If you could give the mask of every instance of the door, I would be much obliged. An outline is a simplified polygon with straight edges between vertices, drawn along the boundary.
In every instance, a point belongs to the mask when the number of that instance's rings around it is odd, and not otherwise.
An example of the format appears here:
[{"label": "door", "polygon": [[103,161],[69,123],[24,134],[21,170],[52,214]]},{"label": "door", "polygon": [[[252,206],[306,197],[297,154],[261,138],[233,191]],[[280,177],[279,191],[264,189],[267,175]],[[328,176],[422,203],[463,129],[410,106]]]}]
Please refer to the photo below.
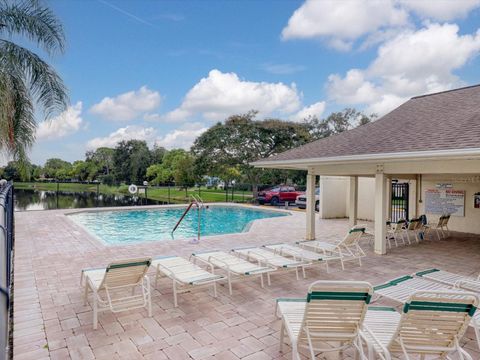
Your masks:
[{"label": "door", "polygon": [[400,220],[408,220],[409,208],[409,183],[404,183],[392,182],[391,201],[392,207],[391,205],[390,219],[392,222],[396,222]]}]

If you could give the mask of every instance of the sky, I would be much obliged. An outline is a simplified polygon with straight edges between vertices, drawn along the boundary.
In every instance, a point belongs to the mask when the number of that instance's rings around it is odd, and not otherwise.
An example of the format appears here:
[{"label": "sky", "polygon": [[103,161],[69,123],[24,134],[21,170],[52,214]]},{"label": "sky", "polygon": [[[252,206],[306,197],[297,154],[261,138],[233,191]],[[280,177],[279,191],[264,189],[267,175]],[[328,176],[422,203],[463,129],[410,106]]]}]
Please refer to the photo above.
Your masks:
[{"label": "sky", "polygon": [[71,104],[67,110],[46,121],[38,114],[37,140],[30,154],[31,162],[42,165],[48,158],[59,157],[69,161],[84,159],[85,152],[103,146],[114,147],[117,142],[134,138],[168,148],[189,148],[194,139],[216,122],[225,120],[228,116],[258,110],[258,119],[272,117],[299,122],[309,116],[325,117],[348,106],[382,116],[413,96],[480,83],[479,61],[480,43],[480,0],[382,0],[378,1],[360,0],[113,0],[45,0],[64,25],[67,41],[66,53],[47,60],[62,76],[69,90]]}]

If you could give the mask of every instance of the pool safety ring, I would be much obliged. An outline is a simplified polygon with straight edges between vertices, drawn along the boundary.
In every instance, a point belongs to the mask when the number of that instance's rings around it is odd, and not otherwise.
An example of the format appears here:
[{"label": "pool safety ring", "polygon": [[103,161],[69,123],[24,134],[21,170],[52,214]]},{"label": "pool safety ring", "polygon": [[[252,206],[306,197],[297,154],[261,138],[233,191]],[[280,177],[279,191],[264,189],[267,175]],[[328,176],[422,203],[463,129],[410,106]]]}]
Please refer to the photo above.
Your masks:
[{"label": "pool safety ring", "polygon": [[130,186],[129,184],[128,191],[132,194],[136,194],[138,189],[136,185],[132,184]]}]

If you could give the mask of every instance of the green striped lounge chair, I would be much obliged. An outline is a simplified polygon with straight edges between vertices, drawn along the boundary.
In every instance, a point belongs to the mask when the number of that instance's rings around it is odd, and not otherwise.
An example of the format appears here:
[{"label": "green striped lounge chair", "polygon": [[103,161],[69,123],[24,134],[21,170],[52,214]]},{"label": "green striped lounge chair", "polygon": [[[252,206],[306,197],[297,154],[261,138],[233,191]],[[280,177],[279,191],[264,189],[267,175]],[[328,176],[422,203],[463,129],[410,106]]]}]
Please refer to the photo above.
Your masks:
[{"label": "green striped lounge chair", "polygon": [[163,276],[169,277],[172,281],[174,304],[176,308],[178,305],[178,301],[177,294],[191,291],[195,289],[212,286],[215,298],[217,295],[216,286],[216,282],[224,279],[224,276],[213,273],[213,266],[209,264],[210,272],[191,262],[184,258],[176,256],[163,256],[154,258],[151,265],[156,269],[155,282],[155,287],[157,287],[158,279]]},{"label": "green striped lounge chair", "polygon": [[462,275],[450,272],[433,268],[432,269],[428,269],[415,273],[416,276],[443,284],[449,286],[463,289],[475,292],[480,294],[480,276],[475,277],[471,276]]},{"label": "green striped lounge chair", "polygon": [[277,270],[282,270],[286,271],[291,270],[295,270],[297,280],[299,279],[299,275],[298,271],[300,267],[303,273],[303,277],[306,277],[305,271],[305,267],[311,265],[311,262],[299,261],[276,254],[273,252],[261,247],[249,247],[247,248],[240,248],[232,249],[232,253],[236,255],[249,261],[258,263],[259,266],[271,267]]},{"label": "green striped lounge chair", "polygon": [[[455,291],[462,294],[471,293],[473,292],[469,289],[455,288],[443,283],[432,281],[422,277],[413,277],[409,275],[391,280],[383,284],[374,286],[375,296],[380,296],[401,304],[405,304],[410,296],[419,291]],[[480,312],[474,315],[470,325],[474,330],[476,337],[478,347],[480,350]]]},{"label": "green striped lounge chair", "polygon": [[194,261],[198,260],[211,266],[215,269],[216,268],[226,271],[230,295],[232,295],[232,280],[245,279],[259,277],[262,289],[264,286],[264,282],[263,275],[266,274],[268,283],[270,286],[270,273],[276,270],[276,268],[268,265],[262,266],[252,263],[239,257],[223,251],[208,251],[193,253],[192,257]]},{"label": "green striped lounge chair", "polygon": [[345,269],[344,262],[351,260],[358,260],[360,267],[362,264],[361,259],[367,255],[360,246],[359,241],[366,229],[366,225],[356,225],[350,229],[344,238],[340,241],[336,243],[333,243],[315,240],[311,240],[296,242],[299,247],[327,255],[332,255],[339,256],[341,261],[342,269]]},{"label": "green striped lounge chair", "polygon": [[323,353],[342,350],[352,347],[356,353],[361,355],[361,359],[365,359],[360,336],[360,331],[373,291],[372,286],[366,282],[334,281],[316,281],[310,285],[306,298],[296,299],[277,299],[277,313],[281,318],[282,322],[280,332],[280,351],[282,351],[285,333],[291,342],[293,360],[300,360],[299,350],[304,349],[308,351],[311,360],[315,359],[316,353]]},{"label": "green striped lounge chair", "polygon": [[295,260],[309,262],[313,265],[320,264],[325,264],[327,272],[329,272],[329,268],[328,261],[335,260],[340,260],[340,256],[336,255],[330,255],[322,254],[296,246],[291,244],[283,243],[273,244],[263,245],[263,247],[280,255],[293,258]]},{"label": "green striped lounge chair", "polygon": [[473,360],[471,356],[460,346],[460,342],[477,308],[479,299],[476,295],[470,293],[449,291],[419,291],[411,295],[404,304],[401,314],[397,312],[392,308],[379,307],[379,308],[372,307],[367,311],[361,335],[368,348],[369,359],[379,358],[389,360],[394,356],[403,355],[406,360],[411,359],[411,355],[419,355],[423,359],[427,356],[443,359],[450,359],[449,354],[456,353],[461,360]]},{"label": "green striped lounge chair", "polygon": [[152,261],[151,258],[137,258],[115,261],[109,264],[106,268],[86,269],[82,269],[80,283],[84,290],[84,302],[87,303],[89,291],[93,293],[93,328],[97,330],[98,322],[98,313],[102,311],[109,310],[115,313],[125,311],[146,307],[148,310],[148,316],[152,316],[151,301],[151,294],[149,278],[146,274]]}]

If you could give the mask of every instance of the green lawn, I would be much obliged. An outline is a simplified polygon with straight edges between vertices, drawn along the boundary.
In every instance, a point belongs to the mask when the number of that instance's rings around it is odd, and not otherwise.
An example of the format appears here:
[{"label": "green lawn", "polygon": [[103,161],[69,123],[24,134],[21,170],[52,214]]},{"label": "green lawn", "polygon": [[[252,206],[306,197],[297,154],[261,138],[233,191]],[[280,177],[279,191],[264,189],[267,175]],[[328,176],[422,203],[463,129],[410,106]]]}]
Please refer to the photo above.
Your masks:
[{"label": "green lawn", "polygon": [[[152,200],[176,202],[184,202],[189,201],[191,195],[200,196],[204,202],[222,202],[226,201],[225,191],[213,189],[199,188],[189,188],[185,193],[185,189],[181,189],[173,187],[149,187],[147,190],[147,197]],[[48,191],[56,191],[58,186],[58,191],[81,192],[97,192],[97,184],[59,183],[27,182],[14,182],[15,189],[34,189]],[[129,195],[128,189],[128,185],[114,186],[100,185],[98,187],[100,193],[109,194],[118,194]],[[233,201],[237,202],[249,202],[252,198],[252,192],[248,191],[234,191]],[[229,188],[228,197],[228,201],[232,201],[232,192]]]}]

